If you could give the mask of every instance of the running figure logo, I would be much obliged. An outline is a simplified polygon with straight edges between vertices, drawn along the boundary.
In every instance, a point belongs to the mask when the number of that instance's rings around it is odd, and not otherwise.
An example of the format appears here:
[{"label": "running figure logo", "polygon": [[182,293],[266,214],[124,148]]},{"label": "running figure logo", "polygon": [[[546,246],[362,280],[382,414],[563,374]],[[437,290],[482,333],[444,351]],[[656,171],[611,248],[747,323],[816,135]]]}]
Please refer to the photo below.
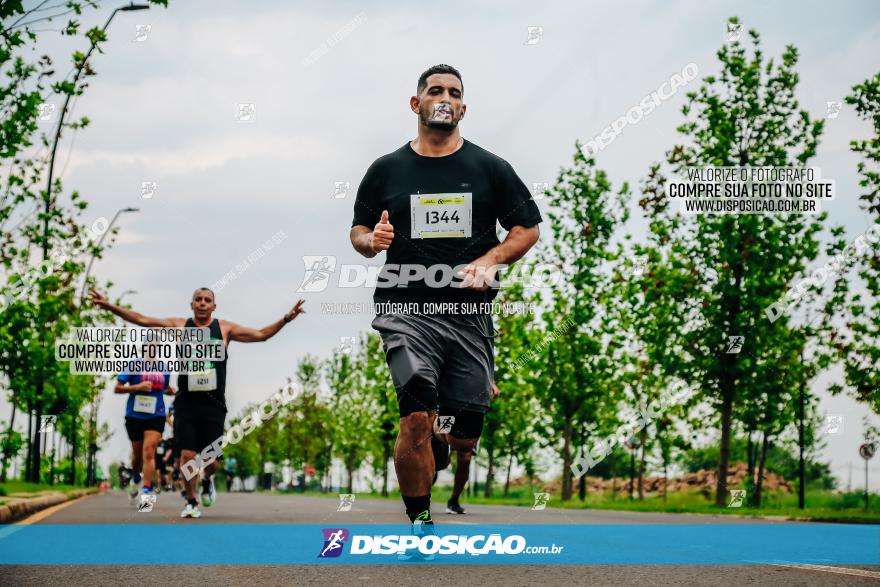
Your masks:
[{"label": "running figure logo", "polygon": [[344,543],[347,539],[349,535],[348,530],[340,528],[326,528],[322,530],[324,537],[323,548],[317,558],[331,558],[340,556],[343,550]]},{"label": "running figure logo", "polygon": [[726,352],[729,354],[738,354],[742,350],[742,346],[744,341],[744,336],[739,336],[733,335],[728,337],[728,347]]},{"label": "running figure logo", "polygon": [[549,182],[532,182],[532,198],[535,200],[540,200],[544,198],[546,192],[549,188]]},{"label": "running figure logo", "polygon": [[537,511],[544,510],[549,501],[550,497],[550,493],[534,493],[535,502],[532,508],[533,511]]},{"label": "running figure logo", "polygon": [[319,292],[324,290],[329,282],[329,278],[336,266],[336,256],[307,256],[302,257],[305,268],[305,274],[301,285],[297,292],[302,293]]},{"label": "running figure logo", "polygon": [[438,419],[438,433],[450,433],[454,424],[455,420],[455,416],[440,416]]},{"label": "running figure logo", "polygon": [[138,513],[147,513],[151,512],[157,500],[157,496],[153,494],[146,494],[142,495],[138,504]]},{"label": "running figure logo", "polygon": [[726,35],[726,39],[728,43],[739,41],[743,27],[742,23],[727,23]]},{"label": "running figure logo", "polygon": [[828,415],[825,417],[824,430],[825,434],[837,434],[842,432],[843,426],[843,416],[839,415]]},{"label": "running figure logo", "polygon": [[135,24],[135,36],[132,42],[142,42],[146,40],[148,35],[151,31],[151,24]]},{"label": "running figure logo", "polygon": [[153,181],[143,181],[141,187],[141,199],[149,199],[153,197],[157,189],[157,182]]},{"label": "running figure logo", "polygon": [[637,277],[642,276],[647,265],[647,261],[648,259],[647,255],[637,255],[633,257],[633,261],[632,276]]},{"label": "running figure logo", "polygon": [[745,496],[745,490],[740,489],[736,490],[730,490],[731,498],[730,502],[727,507],[741,507]]},{"label": "running figure logo", "polygon": [[334,184],[334,192],[332,197],[335,199],[342,199],[346,197],[347,193],[350,188],[350,181],[335,181]]},{"label": "running figure logo", "polygon": [[836,119],[839,115],[843,104],[839,101],[828,101],[826,104],[826,118],[831,119]]},{"label": "running figure logo", "polygon": [[527,26],[527,38],[524,44],[527,45],[534,45],[538,44],[541,40],[543,35],[543,26]]},{"label": "running figure logo", "polygon": [[352,506],[355,499],[355,494],[339,494],[340,502],[337,508],[337,512],[346,511],[351,511]]},{"label": "running figure logo", "polygon": [[44,416],[41,416],[41,423],[39,431],[41,433],[52,433],[57,419],[57,415],[48,415]]}]

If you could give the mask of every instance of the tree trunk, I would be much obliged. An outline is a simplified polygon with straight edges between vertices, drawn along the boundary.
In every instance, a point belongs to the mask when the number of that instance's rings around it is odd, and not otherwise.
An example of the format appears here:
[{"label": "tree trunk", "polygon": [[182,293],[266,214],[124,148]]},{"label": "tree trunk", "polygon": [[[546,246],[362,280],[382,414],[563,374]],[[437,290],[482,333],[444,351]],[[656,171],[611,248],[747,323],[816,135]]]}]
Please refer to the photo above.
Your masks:
[{"label": "tree trunk", "polygon": [[[798,471],[798,505],[799,509],[805,509],[805,459],[804,455],[805,449],[805,432],[804,428],[805,408],[805,394],[806,380],[802,379],[799,386],[798,437],[799,456]],[[803,362],[803,349],[801,349],[800,356],[801,362]]]},{"label": "tree trunk", "polygon": [[78,429],[77,425],[78,421],[78,414],[75,410],[72,416],[72,421],[71,425],[72,433],[72,441],[70,447],[70,458],[71,462],[70,477],[69,485],[76,485],[77,481],[76,474],[77,450],[78,446]]},{"label": "tree trunk", "polygon": [[49,482],[50,485],[54,485],[55,473],[56,442],[56,433],[53,431],[51,434],[51,448],[50,459]]},{"label": "tree trunk", "polygon": [[32,403],[28,401],[28,420],[27,439],[26,446],[27,444],[25,463],[24,477],[25,481],[31,481],[32,479],[31,475],[32,449],[33,409]]},{"label": "tree trunk", "polygon": [[747,431],[747,472],[749,478],[754,478],[754,470],[755,464],[752,451],[753,443],[752,437],[753,431],[751,428]]},{"label": "tree trunk", "polygon": [[572,473],[571,469],[572,459],[571,449],[572,441],[572,419],[571,415],[566,415],[563,432],[563,438],[564,442],[563,447],[562,495],[562,501],[567,501],[571,500],[572,494]]},{"label": "tree trunk", "polygon": [[355,468],[349,464],[346,467],[348,479],[347,490],[349,494],[353,493],[353,476]]},{"label": "tree trunk", "polygon": [[766,456],[769,445],[769,434],[765,431],[764,431],[760,457],[757,482],[756,487],[755,502],[757,507],[761,507],[762,488],[764,475]]},{"label": "tree trunk", "polygon": [[506,474],[506,478],[504,490],[504,497],[508,497],[509,491],[511,472],[513,460],[513,452],[512,447],[510,448],[509,459]]},{"label": "tree trunk", "polygon": [[634,495],[635,467],[635,450],[632,448],[630,448],[630,460],[629,483],[629,499],[632,500],[634,499]]},{"label": "tree trunk", "polygon": [[663,500],[665,504],[667,497],[668,473],[668,463],[664,451],[663,464]]},{"label": "tree trunk", "polygon": [[640,502],[644,500],[644,484],[643,482],[646,456],[645,453],[646,449],[645,447],[647,439],[647,431],[644,427],[640,433],[640,450],[641,450],[638,474],[638,493]]},{"label": "tree trunk", "polygon": [[[0,456],[0,482],[7,482],[7,456],[4,450]],[[11,434],[14,428],[14,423],[16,415],[16,405],[13,399],[11,415],[7,432],[7,436]],[[15,394],[13,393],[13,398]]]},{"label": "tree trunk", "polygon": [[384,456],[383,463],[383,478],[382,495],[386,498],[388,495],[388,471],[389,473],[388,463],[390,458],[389,449],[389,443],[385,441],[383,451]]},{"label": "tree trunk", "polygon": [[733,380],[729,381],[722,381],[722,386],[726,388],[723,392],[723,399],[721,409],[721,431],[720,454],[716,488],[716,505],[720,507],[724,507],[726,502],[727,488],[727,477],[729,462],[729,456],[730,434],[732,414],[733,396]]},{"label": "tree trunk", "polygon": [[44,389],[44,382],[38,379],[36,391],[37,399],[35,412],[34,427],[33,448],[31,454],[31,482],[40,483],[41,469],[41,446],[42,434],[40,430],[41,426],[42,410],[42,400]]},{"label": "tree trunk", "polygon": [[495,471],[495,450],[487,450],[488,456],[488,461],[486,479],[484,486],[484,495],[487,499],[492,497],[493,486]]}]

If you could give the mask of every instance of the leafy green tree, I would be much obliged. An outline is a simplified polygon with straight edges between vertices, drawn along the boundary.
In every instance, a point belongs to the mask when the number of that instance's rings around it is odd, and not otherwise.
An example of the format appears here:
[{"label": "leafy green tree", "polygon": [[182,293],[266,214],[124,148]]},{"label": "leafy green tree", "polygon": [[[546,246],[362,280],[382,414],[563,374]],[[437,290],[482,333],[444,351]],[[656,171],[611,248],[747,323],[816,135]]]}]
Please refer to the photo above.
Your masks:
[{"label": "leafy green tree", "polygon": [[[783,384],[786,370],[761,359],[773,350],[771,344],[784,341],[786,354],[797,348],[796,337],[789,336],[796,328],[785,314],[768,321],[767,308],[784,297],[790,282],[807,271],[808,264],[816,259],[820,249],[817,237],[827,217],[826,212],[812,218],[797,214],[705,214],[683,217],[668,209],[665,174],[655,169],[648,180],[641,204],[649,217],[651,247],[662,253],[667,277],[657,285],[662,307],[677,306],[684,319],[668,344],[682,350],[681,357],[673,363],[663,363],[664,370],[698,390],[694,400],[715,406],[721,441],[715,504],[725,505],[730,440],[738,403],[751,401],[771,388],[754,385],[758,378]],[[721,68],[719,74],[706,76],[699,90],[688,93],[683,112],[687,120],[677,129],[689,142],[673,147],[666,156],[673,173],[683,177],[685,168],[713,166],[804,166],[815,154],[824,121],[812,121],[796,100],[798,50],[787,46],[778,63],[764,58],[758,33],[750,29],[751,53],[738,41],[723,46],[717,53]],[[800,302],[808,306],[816,301],[821,289],[815,284],[800,292]],[[740,352],[729,352],[730,336],[744,336]],[[830,319],[825,312],[820,327]]]},{"label": "leafy green tree", "polygon": [[367,348],[359,344],[354,362],[349,354],[336,349],[328,361],[325,377],[332,396],[333,448],[332,452],[342,460],[347,474],[347,492],[352,493],[354,473],[359,469],[370,452],[370,447],[379,441],[381,428],[379,416],[381,412],[378,400],[370,391],[362,370],[367,361]]},{"label": "leafy green tree", "polygon": [[371,332],[361,335],[358,358],[362,385],[369,402],[375,407],[374,425],[369,428],[370,432],[362,438],[370,454],[369,460],[374,473],[382,478],[382,496],[388,496],[389,463],[393,455],[394,444],[399,428],[399,414],[395,391],[386,361],[381,339],[378,333]]},{"label": "leafy green tree", "polygon": [[549,193],[549,223],[554,239],[542,251],[545,261],[558,265],[563,277],[555,283],[542,316],[544,336],[534,333],[532,340],[539,359],[527,362],[524,368],[527,376],[535,380],[533,386],[547,420],[541,432],[547,443],[559,451],[563,466],[562,500],[570,500],[572,496],[573,466],[576,447],[583,442],[578,432],[586,425],[596,425],[614,418],[621,391],[618,376],[623,357],[624,335],[611,310],[619,301],[618,288],[606,267],[622,254],[620,246],[613,247],[614,232],[628,219],[628,188],[626,184],[615,194],[605,172],[595,168],[594,160],[586,158],[578,145],[572,167],[563,169]]},{"label": "leafy green tree", "polygon": [[[874,412],[880,414],[880,246],[878,242],[880,238],[880,73],[853,87],[853,93],[845,99],[847,103],[854,106],[858,115],[871,123],[871,135],[869,139],[851,141],[851,149],[864,158],[857,164],[861,178],[859,185],[866,191],[859,197],[872,221],[872,227],[855,242],[858,274],[865,284],[867,296],[855,292],[847,302],[849,318],[847,325],[851,336],[841,335],[838,346],[844,361],[845,379],[855,398],[871,407]],[[832,390],[838,394],[843,388],[838,385]]]}]

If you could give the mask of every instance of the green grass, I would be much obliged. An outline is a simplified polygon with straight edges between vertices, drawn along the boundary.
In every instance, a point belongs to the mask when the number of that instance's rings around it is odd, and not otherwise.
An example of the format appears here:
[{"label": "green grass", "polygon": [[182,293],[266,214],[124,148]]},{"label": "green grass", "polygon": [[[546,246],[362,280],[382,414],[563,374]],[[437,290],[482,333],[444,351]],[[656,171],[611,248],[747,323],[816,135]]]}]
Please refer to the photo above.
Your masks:
[{"label": "green grass", "polygon": [[[714,502],[697,491],[670,493],[665,502],[661,496],[646,496],[642,502],[637,499],[631,501],[625,497],[613,497],[609,494],[588,494],[585,501],[581,502],[576,495],[570,502],[562,502],[558,494],[551,494],[549,508],[620,510],[625,511],[757,516],[777,516],[818,520],[880,523],[880,496],[872,493],[870,501],[870,512],[863,511],[863,494],[857,493],[841,494],[818,490],[807,492],[805,497],[806,509],[800,510],[797,506],[797,495],[784,492],[764,493],[761,508],[747,507],[715,507]],[[493,498],[462,496],[461,504],[505,505],[525,507],[532,507],[534,503],[533,491],[538,492],[539,488],[518,487],[512,488],[508,497],[499,496]],[[445,503],[451,492],[450,486],[434,487],[432,499],[435,503]],[[306,491],[306,495],[338,500],[338,493],[323,493],[316,491]],[[356,497],[383,499],[380,493],[358,493]],[[387,499],[400,500],[399,491],[392,491]],[[292,495],[302,495],[293,491]]]},{"label": "green grass", "polygon": [[63,493],[67,493],[79,489],[83,489],[83,487],[59,484],[54,485],[33,483],[16,480],[13,480],[0,484],[0,495],[10,496],[14,494],[25,493],[30,493],[35,494],[47,491],[54,491]]}]

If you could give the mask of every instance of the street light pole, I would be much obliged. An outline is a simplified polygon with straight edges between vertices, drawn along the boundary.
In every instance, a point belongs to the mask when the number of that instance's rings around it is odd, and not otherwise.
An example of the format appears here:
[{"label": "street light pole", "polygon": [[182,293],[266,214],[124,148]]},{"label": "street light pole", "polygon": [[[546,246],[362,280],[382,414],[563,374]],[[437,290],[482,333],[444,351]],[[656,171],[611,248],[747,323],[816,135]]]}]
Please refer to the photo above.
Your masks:
[{"label": "street light pole", "polygon": [[[52,189],[54,177],[54,170],[57,151],[64,125],[64,120],[67,113],[73,92],[68,92],[65,97],[54,138],[50,157],[44,201],[44,212],[42,242],[42,262],[46,262],[49,250],[49,227],[52,202]],[[39,428],[37,428],[28,456],[31,460],[28,470],[31,481],[40,482],[40,465],[41,457]],[[97,47],[99,39],[92,38],[90,46],[86,54],[78,64],[72,82],[72,86],[75,91],[79,80],[85,70],[89,58]],[[38,370],[35,388],[36,396],[36,414],[38,422],[42,414],[42,399],[45,383],[41,366]],[[101,31],[106,31],[115,15],[121,11],[135,11],[149,9],[148,5],[136,5],[132,2],[128,5],[114,9]]]},{"label": "street light pole", "polygon": [[[127,212],[138,212],[139,208],[127,207],[117,211],[110,222],[106,230],[102,233],[97,245],[97,249],[100,250],[106,236],[110,233],[120,214]],[[80,304],[82,304],[86,291],[88,283],[88,278],[91,272],[95,258],[95,254],[93,253],[89,261],[83,282],[82,288],[80,294]]]}]

